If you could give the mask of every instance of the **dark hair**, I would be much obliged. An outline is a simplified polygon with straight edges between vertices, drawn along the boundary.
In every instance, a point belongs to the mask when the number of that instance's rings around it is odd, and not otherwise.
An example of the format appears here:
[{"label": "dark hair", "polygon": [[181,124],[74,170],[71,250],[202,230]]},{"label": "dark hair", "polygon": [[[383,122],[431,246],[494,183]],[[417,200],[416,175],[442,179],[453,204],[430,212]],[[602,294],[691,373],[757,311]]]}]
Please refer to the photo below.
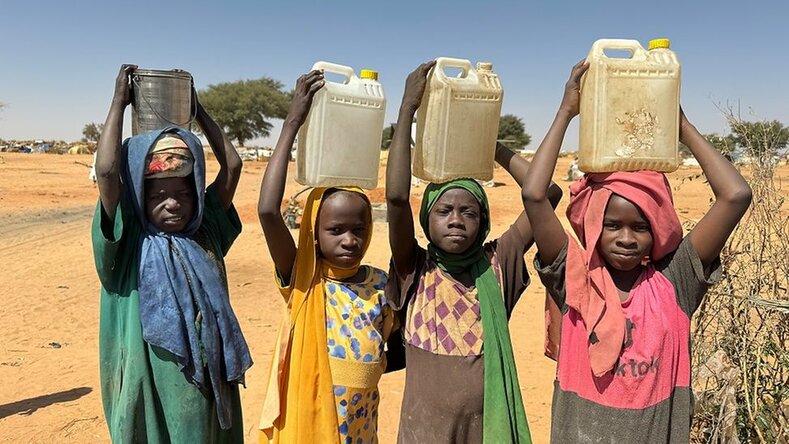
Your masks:
[{"label": "dark hair", "polygon": [[343,194],[355,196],[362,198],[368,206],[371,206],[369,199],[365,194],[343,189],[339,188],[329,188],[324,192],[322,200],[325,201],[331,197],[338,194]]}]

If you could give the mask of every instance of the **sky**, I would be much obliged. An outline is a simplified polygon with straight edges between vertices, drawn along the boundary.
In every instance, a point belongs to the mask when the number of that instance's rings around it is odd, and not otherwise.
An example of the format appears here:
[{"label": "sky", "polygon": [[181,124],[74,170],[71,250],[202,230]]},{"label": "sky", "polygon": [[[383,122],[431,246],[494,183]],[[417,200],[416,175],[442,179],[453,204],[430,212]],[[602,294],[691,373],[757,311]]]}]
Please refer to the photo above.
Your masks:
[{"label": "sky", "polygon": [[[198,91],[210,84],[269,76],[292,88],[297,77],[319,60],[377,70],[387,98],[387,123],[395,122],[406,75],[423,61],[442,56],[492,62],[504,89],[503,112],[520,116],[533,140],[529,148],[536,148],[552,121],[572,65],[586,56],[593,42],[600,38],[638,39],[645,47],[651,38],[668,37],[682,64],[681,103],[688,117],[703,133],[729,133],[718,105],[734,104],[746,120],[778,119],[789,125],[789,58],[785,49],[789,38],[789,0],[714,1],[670,0],[646,2],[605,0],[591,1],[424,1],[356,2],[338,0],[327,2],[232,1],[104,1],[3,0],[0,10],[0,102],[6,105],[0,112],[0,139],[79,140],[85,123],[104,121],[112,97],[114,79],[122,62],[152,69],[183,69],[192,73]],[[565,139],[565,149],[576,149],[577,118]],[[270,137],[253,142],[273,146],[279,131],[278,123]],[[130,110],[126,111],[125,136],[130,135]]]}]

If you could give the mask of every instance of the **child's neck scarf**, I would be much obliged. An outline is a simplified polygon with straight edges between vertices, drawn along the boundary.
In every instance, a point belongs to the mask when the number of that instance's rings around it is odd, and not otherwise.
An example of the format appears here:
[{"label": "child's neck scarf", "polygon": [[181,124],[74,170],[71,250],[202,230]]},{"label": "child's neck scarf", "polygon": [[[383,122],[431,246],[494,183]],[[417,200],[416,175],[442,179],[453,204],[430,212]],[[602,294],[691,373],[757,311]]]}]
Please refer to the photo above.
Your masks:
[{"label": "child's neck scarf", "polygon": [[[205,196],[205,161],[201,142],[192,133],[179,128],[172,127],[135,136],[123,142],[123,192],[129,194],[137,216],[143,228],[138,287],[143,338],[147,343],[164,349],[173,354],[179,367],[188,379],[202,389],[211,388],[217,407],[217,415],[222,429],[229,429],[232,424],[231,383],[243,382],[244,373],[252,364],[250,353],[230,304],[227,289],[218,269],[205,250],[190,238],[201,226]],[[146,219],[144,197],[145,175],[149,150],[163,134],[174,134],[186,143],[194,160],[192,172],[195,184],[196,211],[193,218],[182,233],[162,233]]]},{"label": "child's neck scarf", "polygon": [[[339,430],[327,344],[324,288],[323,278],[346,279],[358,274],[360,263],[348,268],[336,268],[320,258],[316,234],[318,213],[327,188],[314,188],[305,201],[299,235],[297,253],[291,277],[292,288],[287,306],[288,318],[282,324],[269,375],[267,392],[259,427],[261,431],[259,438],[261,442],[288,443],[339,443]],[[357,193],[366,199],[370,211],[369,200],[359,188],[338,188]],[[372,236],[372,223],[368,228],[364,254]]]},{"label": "child's neck scarf", "polygon": [[[584,321],[589,337],[589,358],[594,375],[600,377],[613,369],[621,352],[625,336],[625,319],[617,289],[603,259],[596,249],[601,235],[606,208],[611,195],[616,194],[630,201],[641,210],[650,223],[653,243],[649,261],[656,261],[677,249],[682,237],[682,229],[675,211],[670,187],[665,175],[650,171],[602,173],[588,174],[571,186],[571,201],[567,209],[567,216],[581,244],[568,235],[568,244],[566,278],[566,304],[576,310]],[[631,297],[637,297],[640,291],[657,291],[658,286],[665,289],[665,278],[658,272],[652,272],[649,265],[643,269],[647,275],[640,277],[631,290]],[[547,342],[559,343],[555,339]]]},{"label": "child's neck scarf", "polygon": [[475,242],[467,251],[459,254],[447,253],[431,243],[428,246],[428,254],[440,269],[449,273],[470,272],[477,288],[483,327],[484,391],[483,416],[483,443],[531,443],[530,434],[521,395],[508,326],[508,319],[502,293],[494,272],[484,251],[484,241],[490,231],[490,217],[489,204],[485,192],[476,181],[469,179],[461,179],[443,184],[429,184],[425,191],[419,215],[420,224],[429,241],[429,213],[440,197],[448,190],[458,188],[463,189],[471,193],[479,203],[481,210],[479,233]]}]

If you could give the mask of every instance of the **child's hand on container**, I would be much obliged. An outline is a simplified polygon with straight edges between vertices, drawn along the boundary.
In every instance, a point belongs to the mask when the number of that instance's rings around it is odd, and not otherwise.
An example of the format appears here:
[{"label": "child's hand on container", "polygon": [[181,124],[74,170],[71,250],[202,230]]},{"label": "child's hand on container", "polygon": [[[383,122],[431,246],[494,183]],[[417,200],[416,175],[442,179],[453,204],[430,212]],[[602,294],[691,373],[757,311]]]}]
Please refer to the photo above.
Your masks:
[{"label": "child's hand on container", "polygon": [[407,76],[401,108],[414,113],[420,105],[426,86],[426,79],[429,72],[435,65],[437,61],[433,60],[422,64]]},{"label": "child's hand on container", "polygon": [[130,76],[138,67],[137,65],[127,64],[122,64],[116,80],[113,102],[125,108],[125,107],[131,103],[130,80]]},{"label": "child's hand on container", "polygon": [[303,124],[310,109],[314,95],[324,84],[324,75],[322,70],[314,70],[299,77],[296,83],[292,99],[286,119],[286,123],[294,124],[299,127]]},{"label": "child's hand on container", "polygon": [[589,63],[584,59],[577,63],[572,69],[570,77],[566,84],[563,98],[560,107],[560,111],[566,112],[571,119],[579,114],[580,106],[580,86],[581,78],[589,67]]}]

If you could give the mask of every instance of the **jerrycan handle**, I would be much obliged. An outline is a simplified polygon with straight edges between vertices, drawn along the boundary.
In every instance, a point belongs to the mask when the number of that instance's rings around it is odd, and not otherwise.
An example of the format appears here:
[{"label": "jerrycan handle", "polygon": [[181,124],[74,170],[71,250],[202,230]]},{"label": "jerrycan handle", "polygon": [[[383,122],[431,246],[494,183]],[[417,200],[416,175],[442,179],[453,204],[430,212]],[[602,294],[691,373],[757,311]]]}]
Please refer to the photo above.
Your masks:
[{"label": "jerrycan handle", "polygon": [[[469,60],[444,57],[440,57],[436,59],[436,64],[433,70],[436,75],[441,78],[454,81],[464,81],[469,80],[475,82],[477,81],[477,74]],[[443,69],[447,67],[459,68],[463,70],[459,77],[449,77]]]},{"label": "jerrycan handle", "polygon": [[601,39],[596,41],[595,41],[589,54],[589,59],[609,58],[605,54],[605,50],[611,49],[616,50],[627,50],[631,51],[631,59],[644,60],[647,58],[647,52],[637,40],[625,39]]},{"label": "jerrycan handle", "polygon": [[[320,69],[324,70],[326,72],[330,72],[343,75],[346,77],[344,84],[348,84],[352,79],[356,78],[353,68],[346,66],[323,61],[319,61],[314,64],[312,68],[313,70]],[[324,81],[330,82],[328,79]]]}]

